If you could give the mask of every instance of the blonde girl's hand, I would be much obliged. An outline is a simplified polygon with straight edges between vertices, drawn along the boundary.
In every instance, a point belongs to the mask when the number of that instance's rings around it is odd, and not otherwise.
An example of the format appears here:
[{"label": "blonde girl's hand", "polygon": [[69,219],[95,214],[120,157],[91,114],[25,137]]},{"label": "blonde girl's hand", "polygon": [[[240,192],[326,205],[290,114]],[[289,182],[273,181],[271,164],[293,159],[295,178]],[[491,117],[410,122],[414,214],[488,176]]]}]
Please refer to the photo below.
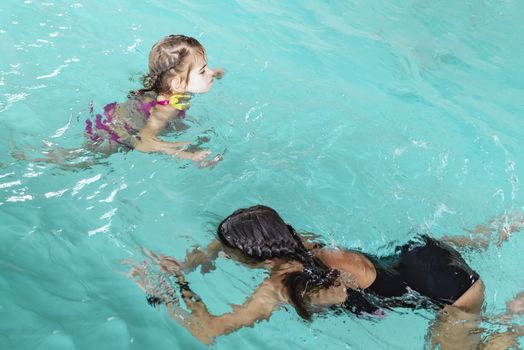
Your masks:
[{"label": "blonde girl's hand", "polygon": [[224,69],[222,68],[213,68],[214,74],[213,72],[213,77],[216,79],[220,80],[223,77],[224,73]]}]

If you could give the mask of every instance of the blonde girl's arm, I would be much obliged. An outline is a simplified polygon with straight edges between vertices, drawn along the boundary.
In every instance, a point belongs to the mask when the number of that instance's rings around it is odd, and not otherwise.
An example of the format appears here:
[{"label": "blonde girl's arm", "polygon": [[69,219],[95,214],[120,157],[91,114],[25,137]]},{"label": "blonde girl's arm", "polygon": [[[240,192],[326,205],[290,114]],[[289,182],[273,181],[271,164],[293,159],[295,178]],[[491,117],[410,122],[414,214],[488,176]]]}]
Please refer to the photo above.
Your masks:
[{"label": "blonde girl's arm", "polygon": [[197,161],[201,161],[210,154],[210,150],[199,150],[194,152],[190,152],[183,150],[183,147],[190,144],[190,142],[168,142],[160,140],[158,136],[161,131],[165,129],[167,123],[177,115],[171,108],[163,106],[155,106],[152,110],[150,115],[144,128],[140,131],[139,136],[135,141],[134,148],[142,152],[151,153],[162,153],[172,155],[181,159],[187,159]]},{"label": "blonde girl's arm", "polygon": [[136,141],[134,145],[134,149],[147,153],[161,153],[171,155],[181,159],[194,160],[192,161],[198,162],[204,160],[211,152],[206,149],[200,150],[193,152],[183,150],[183,147],[190,144],[192,142],[168,142],[160,140],[156,137],[148,136],[140,136],[140,139]]}]

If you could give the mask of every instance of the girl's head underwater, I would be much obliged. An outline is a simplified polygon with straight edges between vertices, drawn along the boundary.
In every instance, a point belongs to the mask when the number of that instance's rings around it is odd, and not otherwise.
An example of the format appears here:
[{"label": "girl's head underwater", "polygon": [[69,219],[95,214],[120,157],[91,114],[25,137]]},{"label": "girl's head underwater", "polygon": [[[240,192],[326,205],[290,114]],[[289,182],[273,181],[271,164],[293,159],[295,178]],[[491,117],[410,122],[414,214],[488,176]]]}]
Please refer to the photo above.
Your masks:
[{"label": "girl's head underwater", "polygon": [[226,247],[236,249],[246,257],[259,262],[268,259],[289,257],[305,250],[298,236],[293,229],[293,228],[285,223],[276,211],[271,208],[261,205],[251,207],[237,210],[220,223],[218,229],[218,238]]},{"label": "girl's head underwater", "polygon": [[267,260],[281,259],[285,261],[297,261],[304,266],[302,270],[287,273],[283,281],[287,291],[290,301],[300,316],[307,320],[311,319],[311,313],[305,300],[310,292],[331,286],[339,276],[339,271],[330,269],[319,259],[306,249],[299,236],[292,226],[286,224],[274,209],[261,205],[237,210],[219,224],[217,232],[218,238],[224,246],[234,251],[236,256],[240,256],[244,262],[249,262],[253,264],[261,263]]},{"label": "girl's head underwater", "polygon": [[145,90],[153,91],[160,95],[172,95],[178,93],[204,93],[210,90],[213,84],[213,77],[215,72],[207,66],[207,59],[205,49],[196,39],[182,35],[169,35],[156,43],[152,48],[149,55],[149,72],[144,76],[142,80]]}]

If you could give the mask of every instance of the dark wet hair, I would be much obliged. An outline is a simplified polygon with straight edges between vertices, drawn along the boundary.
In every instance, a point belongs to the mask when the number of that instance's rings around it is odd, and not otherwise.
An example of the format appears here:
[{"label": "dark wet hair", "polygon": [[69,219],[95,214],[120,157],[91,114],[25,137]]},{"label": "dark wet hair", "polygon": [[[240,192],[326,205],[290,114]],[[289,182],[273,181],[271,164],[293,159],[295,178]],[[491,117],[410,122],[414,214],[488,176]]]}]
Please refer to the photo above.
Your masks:
[{"label": "dark wet hair", "polygon": [[242,255],[256,262],[261,262],[268,259],[279,258],[300,261],[304,266],[303,270],[290,273],[285,276],[283,281],[292,304],[300,316],[307,320],[311,320],[311,313],[308,309],[305,299],[309,292],[331,286],[339,275],[339,271],[328,267],[305,248],[300,238],[292,226],[286,224],[276,211],[269,207],[261,205],[237,210],[221,222],[218,227],[218,237],[223,245],[240,251]]},{"label": "dark wet hair", "polygon": [[152,48],[149,55],[149,72],[143,76],[142,81],[144,88],[142,91],[153,91],[157,93],[167,93],[171,91],[170,83],[174,77],[178,77],[187,84],[189,81],[189,73],[193,67],[195,57],[199,56],[205,58],[205,50],[198,40],[184,35],[169,35],[156,43]]}]

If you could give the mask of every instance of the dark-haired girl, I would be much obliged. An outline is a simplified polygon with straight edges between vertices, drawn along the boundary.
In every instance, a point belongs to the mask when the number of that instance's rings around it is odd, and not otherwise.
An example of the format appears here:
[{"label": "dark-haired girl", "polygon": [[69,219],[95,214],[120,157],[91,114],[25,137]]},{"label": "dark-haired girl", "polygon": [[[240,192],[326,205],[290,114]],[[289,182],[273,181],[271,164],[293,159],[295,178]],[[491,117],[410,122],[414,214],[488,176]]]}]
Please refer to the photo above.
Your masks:
[{"label": "dark-haired girl", "polygon": [[[426,236],[421,236],[396,249],[396,255],[385,257],[378,257],[354,251],[322,247],[303,238],[272,209],[265,206],[260,205],[235,211],[218,225],[217,240],[211,243],[204,252],[196,251],[189,255],[184,264],[180,264],[172,258],[147,252],[165,273],[175,275],[183,301],[190,311],[189,314],[179,306],[175,291],[164,281],[159,284],[152,283],[143,269],[135,268],[131,274],[149,295],[149,303],[164,303],[170,314],[204,343],[211,343],[215,337],[269,318],[274,310],[284,304],[291,304],[303,319],[310,320],[313,313],[339,307],[359,316],[382,318],[391,308],[428,308],[442,310],[434,327],[435,334],[433,341],[443,348],[450,346],[454,349],[476,345],[480,342],[479,332],[473,332],[478,326],[480,310],[484,300],[484,285],[478,274],[470,268],[457,251],[445,243]],[[200,265],[208,270],[212,267],[208,264],[221,253],[251,267],[267,268],[268,276],[244,304],[233,308],[233,312],[217,316],[211,315],[203,301],[194,293],[184,278],[183,272],[189,271]],[[453,339],[451,344],[446,344],[446,339]],[[513,331],[512,336],[521,334]]]}]

